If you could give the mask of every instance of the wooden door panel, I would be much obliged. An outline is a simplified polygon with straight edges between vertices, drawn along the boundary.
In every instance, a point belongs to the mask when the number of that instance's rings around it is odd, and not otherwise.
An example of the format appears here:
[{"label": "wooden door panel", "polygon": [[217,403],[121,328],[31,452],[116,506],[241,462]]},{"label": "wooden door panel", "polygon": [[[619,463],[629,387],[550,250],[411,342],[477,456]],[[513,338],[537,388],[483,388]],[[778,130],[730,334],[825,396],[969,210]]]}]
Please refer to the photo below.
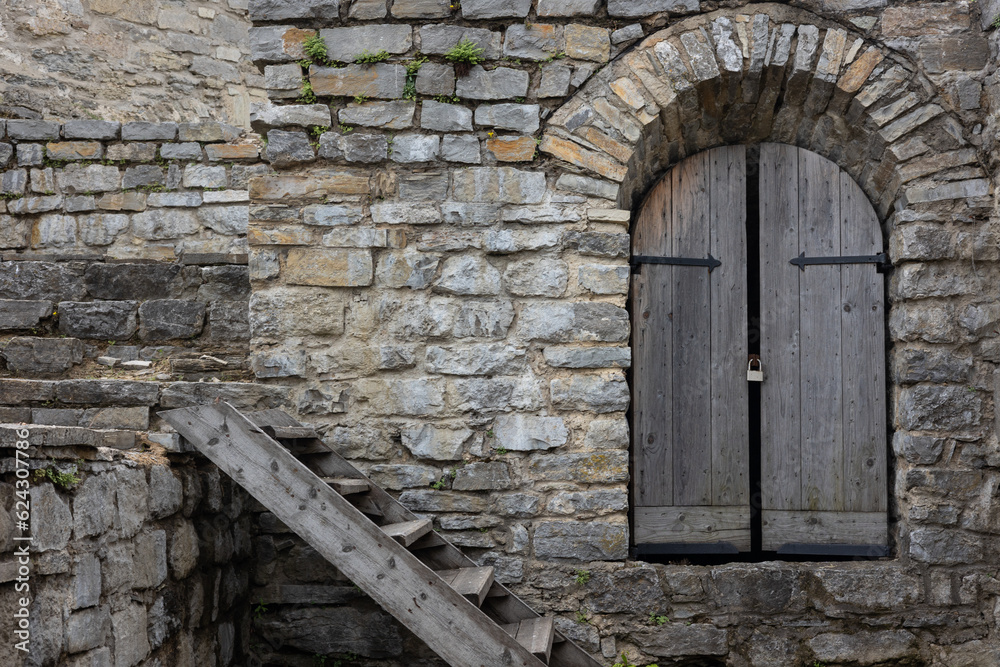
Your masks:
[{"label": "wooden door panel", "polygon": [[651,192],[638,215],[633,234],[633,255],[704,258],[710,253],[723,263],[710,273],[705,267],[645,264],[633,279],[632,306],[634,346],[633,374],[635,539],[636,543],[730,543],[742,550],[750,549],[746,364],[746,337],[745,148],[739,145],[702,152],[677,165]]},{"label": "wooden door panel", "polygon": [[882,299],[882,280],[874,264],[808,265],[803,271],[788,262],[803,252],[808,257],[878,254],[883,246],[877,218],[860,188],[833,163],[803,149],[764,143],[761,150],[760,178],[761,186],[761,331],[765,381],[762,387],[762,495],[763,549],[774,550],[789,544],[832,545],[886,545],[887,534],[885,467],[884,306]]}]

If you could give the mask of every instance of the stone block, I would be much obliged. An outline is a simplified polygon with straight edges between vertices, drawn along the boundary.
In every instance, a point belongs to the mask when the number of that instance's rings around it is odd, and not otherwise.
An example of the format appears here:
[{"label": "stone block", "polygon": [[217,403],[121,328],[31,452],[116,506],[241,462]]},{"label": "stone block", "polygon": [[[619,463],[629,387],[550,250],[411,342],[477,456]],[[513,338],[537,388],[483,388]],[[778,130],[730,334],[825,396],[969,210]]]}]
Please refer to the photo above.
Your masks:
[{"label": "stone block", "polygon": [[188,407],[212,402],[217,399],[229,402],[240,410],[260,410],[278,407],[289,404],[289,390],[285,387],[264,385],[253,383],[223,382],[219,383],[176,382],[164,388],[160,404],[162,408]]},{"label": "stone block", "polygon": [[535,556],[540,559],[570,559],[580,561],[615,560],[623,560],[627,557],[628,547],[628,530],[625,524],[597,522],[573,522],[549,521],[537,525],[534,531],[534,548]]},{"label": "stone block", "polygon": [[613,294],[628,294],[629,268],[625,266],[591,265],[580,266],[578,270],[578,280],[580,287],[594,294],[606,295]]},{"label": "stone block", "polygon": [[264,159],[276,167],[285,167],[315,160],[315,154],[308,135],[301,131],[290,132],[279,130],[270,130],[267,134],[268,142],[263,154]]},{"label": "stone block", "polygon": [[617,45],[642,38],[644,33],[641,23],[634,23],[613,31],[611,34],[611,44]]},{"label": "stone block", "polygon": [[252,106],[250,118],[253,129],[258,132],[265,132],[270,129],[291,126],[309,127],[314,126],[328,127],[332,125],[330,109],[328,105],[321,104],[301,105],[282,105],[262,104]]},{"label": "stone block", "polygon": [[121,186],[121,174],[116,166],[94,165],[82,165],[74,164],[56,171],[56,181],[60,191],[64,194],[68,195],[97,192],[107,192],[119,190]]},{"label": "stone block", "polygon": [[162,168],[156,165],[138,165],[126,168],[122,182],[123,189],[131,189],[144,186],[151,186],[164,185],[165,181],[165,177]]},{"label": "stone block", "polygon": [[150,648],[147,633],[147,613],[144,605],[132,603],[112,615],[112,633],[115,649],[115,667],[132,667],[142,661],[149,654]]},{"label": "stone block", "polygon": [[524,369],[524,350],[497,343],[457,347],[429,346],[426,351],[425,361],[427,369],[431,372],[449,375],[480,375],[513,374]]},{"label": "stone block", "polygon": [[539,16],[577,16],[594,17],[602,3],[598,0],[539,0],[537,12]]},{"label": "stone block", "polygon": [[509,263],[504,273],[504,283],[511,294],[522,296],[542,296],[557,297],[563,295],[568,283],[568,266],[561,260],[546,258],[541,258]]},{"label": "stone block", "polygon": [[826,662],[840,663],[853,662],[861,664],[873,664],[898,660],[916,655],[916,638],[911,632],[904,630],[888,630],[884,631],[861,631],[848,634],[834,633],[823,633],[809,640],[808,645],[817,659]]},{"label": "stone block", "polygon": [[202,149],[200,144],[195,142],[172,144],[164,144],[160,146],[160,156],[164,159],[193,160],[201,160],[202,156]]},{"label": "stone block", "polygon": [[456,94],[462,98],[476,100],[500,100],[526,96],[529,82],[528,72],[511,68],[501,67],[488,71],[476,64],[466,76],[459,78],[456,84]]},{"label": "stone block", "polygon": [[0,143],[0,167],[7,167],[10,160],[14,153],[14,147],[10,144],[4,143]]},{"label": "stone block", "polygon": [[448,132],[472,131],[473,112],[464,106],[437,102],[432,100],[425,100],[421,106],[421,127],[425,129]]},{"label": "stone block", "polygon": [[37,327],[42,319],[49,317],[52,313],[52,302],[41,300],[12,300],[0,299],[0,330],[10,330],[29,329]]},{"label": "stone block", "polygon": [[58,383],[56,387],[56,398],[63,403],[74,404],[88,404],[92,405],[111,404],[127,406],[134,405],[152,405],[156,404],[159,394],[158,384],[153,382],[139,382],[115,380],[65,380]]},{"label": "stone block", "polygon": [[921,465],[933,465],[939,461],[944,450],[945,439],[937,437],[911,434],[903,431],[896,431],[893,436],[893,451],[898,456],[902,456],[910,463]]},{"label": "stone block", "polygon": [[17,162],[18,166],[40,166],[44,163],[45,157],[43,146],[40,144],[18,144],[16,148]]},{"label": "stone block", "polygon": [[132,219],[132,234],[139,238],[149,240],[164,240],[175,239],[199,232],[202,228],[197,217],[194,212],[181,209],[156,208],[135,214]]},{"label": "stone block", "polygon": [[477,125],[521,132],[525,134],[532,134],[539,129],[539,116],[540,106],[531,104],[518,104],[506,103],[493,105],[480,105],[475,112],[475,121]]},{"label": "stone block", "polygon": [[377,102],[351,103],[339,112],[339,121],[345,125],[357,125],[390,129],[404,129],[412,126],[415,110],[415,102],[397,101]]},{"label": "stone block", "polygon": [[500,273],[484,258],[466,255],[450,257],[444,262],[440,277],[435,285],[435,289],[449,294],[468,295],[485,295],[498,294],[500,287]]},{"label": "stone block", "polygon": [[430,424],[424,424],[416,427],[408,427],[401,430],[402,443],[414,457],[442,461],[451,461],[460,460],[467,446],[473,435],[472,431],[463,427],[452,428],[440,427]]},{"label": "stone block", "polygon": [[380,51],[385,51],[391,54],[403,54],[410,50],[412,43],[412,27],[405,24],[388,24],[384,23],[350,27],[329,28],[320,30],[320,35],[327,45],[329,60],[352,63],[363,53],[374,54]]},{"label": "stone block", "polygon": [[205,304],[191,301],[164,299],[145,301],[139,308],[140,325],[139,334],[142,339],[148,341],[166,340],[195,337],[201,333],[204,324]]},{"label": "stone block", "polygon": [[610,17],[643,18],[659,12],[684,13],[697,12],[700,6],[700,0],[608,0],[608,12]]},{"label": "stone block", "polygon": [[426,416],[440,413],[444,406],[443,383],[439,378],[430,378],[426,379],[397,379],[392,381],[371,379],[356,381],[354,387],[360,400],[369,400],[372,407],[378,414],[395,415]]},{"label": "stone block", "polygon": [[389,615],[381,611],[364,611],[346,607],[311,607],[293,608],[267,615],[260,623],[259,635],[267,642],[278,642],[309,655],[358,654],[376,659],[395,658],[403,654],[403,640],[398,626]]},{"label": "stone block", "polygon": [[97,120],[71,120],[64,123],[62,130],[63,139],[113,140],[117,139],[121,128],[121,123],[117,122]]},{"label": "stone block", "polygon": [[249,18],[253,21],[273,21],[289,19],[330,19],[337,20],[339,16],[339,8],[340,0],[248,0]]},{"label": "stone block", "polygon": [[610,376],[574,375],[567,379],[558,378],[551,381],[550,388],[553,406],[558,409],[567,410],[589,411],[603,413],[625,410],[628,406],[630,397],[628,387],[623,376],[615,374]]},{"label": "stone block", "polygon": [[182,142],[227,142],[236,140],[242,133],[242,129],[217,121],[202,121],[190,123],[181,123],[178,128],[178,140]]},{"label": "stone block", "polygon": [[139,534],[134,540],[134,557],[133,588],[139,589],[148,588],[155,588],[165,581],[167,574],[167,559],[166,534],[164,530],[156,530],[151,532]]},{"label": "stone block", "polygon": [[152,161],[156,159],[157,143],[130,142],[109,145],[106,150],[106,159],[116,161],[143,162]]},{"label": "stone block", "polygon": [[527,16],[531,8],[531,0],[465,0],[461,6],[462,16],[466,19],[483,19],[511,17],[516,18],[523,18]]},{"label": "stone block", "polygon": [[409,490],[400,494],[399,501],[410,510],[416,512],[466,512],[479,513],[487,510],[487,498],[480,496],[467,495],[443,491],[427,490]]},{"label": "stone block", "polygon": [[391,12],[394,17],[401,18],[445,18],[452,16],[452,8],[455,3],[451,0],[398,0],[393,3]]},{"label": "stone block", "polygon": [[66,650],[70,653],[75,653],[103,646],[106,644],[111,628],[111,615],[109,606],[103,606],[77,611],[70,614],[66,622]]},{"label": "stone block", "polygon": [[394,139],[392,146],[391,159],[396,162],[403,163],[425,162],[436,160],[440,151],[440,138],[436,135],[408,134],[397,135]]},{"label": "stone block", "polygon": [[628,481],[628,453],[621,450],[602,450],[594,453],[552,454],[540,454],[531,459],[527,470],[537,479],[568,481],[590,484],[599,483],[619,483]]},{"label": "stone block", "polygon": [[594,256],[613,257],[619,258],[628,256],[629,234],[617,233],[591,232],[567,232],[564,236],[564,243],[568,249],[575,250],[581,254]]},{"label": "stone block", "polygon": [[8,370],[21,373],[38,373],[49,374],[66,372],[76,365],[82,363],[84,350],[83,344],[80,340],[72,338],[61,339],[53,338],[14,337],[8,341],[0,353],[6,362]]},{"label": "stone block", "polygon": [[562,36],[562,26],[531,23],[533,24],[516,24],[508,26],[505,36],[503,52],[504,56],[538,61],[552,58],[554,54],[564,51],[564,42]]},{"label": "stone block", "polygon": [[66,547],[71,535],[72,517],[68,505],[55,490],[52,484],[46,482],[41,484],[33,484],[31,490],[31,522],[33,541],[31,547],[32,553],[39,553],[52,550],[58,551]]},{"label": "stone block", "polygon": [[468,464],[458,469],[452,484],[452,490],[463,491],[501,490],[511,488],[513,482],[508,465],[502,462],[481,462]]},{"label": "stone block", "polygon": [[552,346],[544,348],[543,352],[545,361],[549,366],[567,368],[629,368],[631,363],[631,349],[627,347],[607,347]]},{"label": "stone block", "polygon": [[134,301],[95,301],[93,302],[60,302],[58,307],[60,332],[70,337],[109,340],[128,340],[137,331],[137,315],[138,303]]},{"label": "stone block", "polygon": [[[91,246],[105,246],[110,245],[129,227],[129,216],[124,214],[99,214],[81,216],[77,218],[81,242]],[[129,202],[122,201],[123,205]]]},{"label": "stone block", "polygon": [[[625,512],[628,508],[628,492],[624,489],[619,490],[604,490],[580,492],[560,492],[553,495],[547,505],[547,509],[550,513],[560,515],[579,515],[585,513],[600,515],[615,512]],[[630,599],[629,604],[633,605],[631,609],[622,609],[616,611],[633,611],[642,605],[635,606],[635,601]],[[608,609],[598,609],[592,604],[589,608],[593,611],[612,611]]]},{"label": "stone block", "polygon": [[228,180],[225,167],[221,166],[190,165],[184,168],[182,184],[186,188],[223,188],[228,186]]},{"label": "stone block", "polygon": [[572,74],[572,69],[565,65],[553,63],[542,66],[542,73],[537,94],[539,98],[565,97],[568,93]]},{"label": "stone block", "polygon": [[365,286],[371,284],[373,277],[373,262],[370,250],[351,249],[291,248],[287,255],[284,272],[286,282],[295,285],[311,285],[335,287]]},{"label": "stone block", "polygon": [[359,20],[369,20],[374,19],[383,18],[387,15],[385,3],[380,0],[353,0],[350,7],[348,17]]},{"label": "stone block", "polygon": [[202,225],[222,235],[245,235],[248,229],[249,219],[249,207],[245,206],[206,206],[198,209],[197,218]]},{"label": "stone block", "polygon": [[441,141],[441,149],[440,156],[442,160],[471,164],[480,164],[482,160],[480,150],[480,144],[478,139],[473,135],[445,135]]},{"label": "stone block", "polygon": [[379,464],[369,467],[367,474],[377,485],[390,490],[400,490],[409,488],[426,487],[430,484],[439,480],[441,473],[440,469],[421,465],[391,464]]},{"label": "stone block", "polygon": [[36,141],[57,140],[60,136],[60,123],[56,121],[11,119],[6,122],[7,138],[23,141]]},{"label": "stone block", "polygon": [[452,65],[433,63],[424,63],[418,72],[415,84],[417,93],[424,95],[443,95],[450,96],[454,94],[455,86],[455,71]]},{"label": "stone block", "polygon": [[28,185],[28,174],[27,170],[21,169],[16,170],[9,170],[3,173],[0,177],[0,193],[11,195],[23,195]]},{"label": "stone block", "polygon": [[406,81],[406,68],[401,65],[381,63],[375,64],[348,65],[342,68],[330,68],[314,66],[310,69],[309,79],[317,96],[338,96],[379,98],[392,100],[402,97]]},{"label": "stone block", "polygon": [[247,301],[216,301],[209,304],[208,308],[207,337],[216,343],[237,344],[250,340],[250,328]]},{"label": "stone block", "polygon": [[603,28],[574,24],[566,26],[564,30],[565,52],[569,58],[603,63],[609,61],[611,44],[608,30]]},{"label": "stone block", "polygon": [[653,655],[666,658],[692,656],[720,656],[728,654],[728,631],[706,623],[687,624],[671,623],[656,630],[639,633],[639,639],[644,651]]},{"label": "stone block", "polygon": [[899,402],[899,425],[905,430],[936,430],[956,432],[965,432],[978,426],[982,417],[982,402],[977,392],[964,386],[948,385],[917,385],[910,387],[905,387],[900,391]]},{"label": "stone block", "polygon": [[73,300],[83,298],[86,293],[80,268],[63,263],[9,261],[0,263],[0,298],[23,300],[46,300],[55,301],[64,299]]},{"label": "stone block", "polygon": [[447,24],[422,25],[419,30],[420,50],[424,53],[436,55],[442,55],[446,53],[457,44],[463,40],[468,40],[483,50],[482,57],[489,60],[500,58],[501,52],[502,34],[487,29],[466,27]]},{"label": "stone block", "polygon": [[121,128],[121,137],[123,141],[173,141],[176,139],[178,127],[176,123],[171,122],[159,123],[142,121],[126,122]]},{"label": "stone block", "polygon": [[624,309],[607,303],[569,303],[563,304],[547,303],[545,304],[524,304],[519,318],[518,335],[525,340],[537,339],[552,342],[625,342],[629,333],[629,324],[627,314]]},{"label": "stone block", "polygon": [[103,154],[103,148],[100,142],[76,141],[67,141],[63,142],[51,142],[45,145],[45,155],[52,160],[89,160],[100,159]]},{"label": "stone block", "polygon": [[116,429],[140,431],[146,431],[149,427],[149,408],[144,406],[136,407],[118,407],[92,408],[85,410],[79,420],[80,426],[93,429]]},{"label": "stone block", "polygon": [[[93,263],[88,266],[81,282],[86,285],[86,290],[93,298],[116,301],[141,301],[166,296],[180,296],[185,284],[192,277],[178,264]],[[80,300],[68,298],[67,301]]]},{"label": "stone block", "polygon": [[[99,603],[101,591],[101,571],[99,559],[93,554],[82,554],[75,559],[73,570],[72,595],[72,609],[91,607]],[[74,497],[74,512],[76,505],[76,501]]]},{"label": "stone block", "polygon": [[499,415],[494,422],[494,436],[499,446],[512,451],[526,451],[551,449],[566,444],[568,436],[568,431],[562,417],[550,417],[519,414]]},{"label": "stone block", "polygon": [[968,382],[973,368],[973,357],[956,355],[953,351],[930,349],[902,348],[895,351],[893,369],[896,383],[911,384],[918,382],[930,382],[941,383],[952,382],[959,383]]}]

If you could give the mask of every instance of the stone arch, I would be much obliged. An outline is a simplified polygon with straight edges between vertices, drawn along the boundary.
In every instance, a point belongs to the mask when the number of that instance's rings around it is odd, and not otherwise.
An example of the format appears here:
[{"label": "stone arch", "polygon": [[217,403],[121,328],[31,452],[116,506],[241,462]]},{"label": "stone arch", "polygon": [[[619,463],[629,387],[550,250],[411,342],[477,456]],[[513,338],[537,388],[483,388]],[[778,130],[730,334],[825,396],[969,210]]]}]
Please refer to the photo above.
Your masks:
[{"label": "stone arch", "polygon": [[[980,337],[995,310],[990,287],[944,287],[949,268],[942,260],[974,259],[996,260],[989,220],[994,201],[987,164],[948,102],[912,61],[843,25],[801,9],[775,4],[755,4],[689,17],[648,37],[597,74],[547,119],[539,148],[559,175],[555,188],[590,197],[589,222],[627,224],[647,192],[667,170],[688,156],[722,144],[770,142],[798,145],[839,164],[860,185],[878,212],[890,259],[897,266],[889,283],[888,319],[894,366],[923,355],[946,357]],[[962,429],[980,429],[979,417],[963,422],[961,387],[944,384],[960,380],[930,374],[907,378],[888,377],[897,476],[930,459],[916,451],[922,444]],[[895,553],[930,562],[937,557],[926,548],[927,535],[897,490],[892,512],[900,521]],[[969,239],[945,250],[928,248],[928,239],[943,225],[965,224]]]},{"label": "stone arch", "polygon": [[817,153],[838,164],[860,184],[882,217],[918,215],[922,210],[955,204],[985,217],[992,202],[988,177],[978,152],[965,135],[966,130],[916,65],[898,54],[838,23],[800,9],[769,3],[722,10],[687,18],[648,37],[601,71],[547,119],[540,148],[575,172],[581,171],[619,184],[615,201],[622,209],[631,209],[662,173],[688,155],[723,144],[769,141],[794,144]]}]

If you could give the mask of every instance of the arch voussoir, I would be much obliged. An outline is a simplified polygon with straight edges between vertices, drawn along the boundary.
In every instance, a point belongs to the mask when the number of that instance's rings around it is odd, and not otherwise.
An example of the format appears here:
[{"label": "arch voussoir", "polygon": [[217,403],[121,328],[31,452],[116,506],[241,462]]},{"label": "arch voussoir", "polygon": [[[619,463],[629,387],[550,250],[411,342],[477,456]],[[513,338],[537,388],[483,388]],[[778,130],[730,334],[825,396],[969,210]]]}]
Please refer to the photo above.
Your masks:
[{"label": "arch voussoir", "polygon": [[[982,168],[966,160],[973,150],[944,100],[932,96],[915,66],[897,54],[855,32],[810,13],[766,3],[689,18],[655,34],[600,72],[547,122],[540,150],[565,163],[570,171],[583,171],[619,184],[617,204],[631,210],[659,175],[687,155],[722,144],[771,141],[799,145],[835,161],[859,182],[884,219],[895,207],[961,200],[987,206],[990,185]],[[940,170],[954,169],[954,161],[963,161],[964,172],[942,176],[926,168],[902,169],[901,164],[924,153],[948,155]]]}]

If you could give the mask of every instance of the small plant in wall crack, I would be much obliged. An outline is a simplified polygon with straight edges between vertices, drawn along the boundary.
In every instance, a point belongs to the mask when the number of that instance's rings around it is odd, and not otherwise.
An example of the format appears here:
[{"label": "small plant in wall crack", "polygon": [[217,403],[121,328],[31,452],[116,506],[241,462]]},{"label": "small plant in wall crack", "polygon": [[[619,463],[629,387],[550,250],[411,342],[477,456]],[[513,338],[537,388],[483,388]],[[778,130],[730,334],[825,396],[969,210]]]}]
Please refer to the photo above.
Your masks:
[{"label": "small plant in wall crack", "polygon": [[587,610],[584,608],[577,611],[575,615],[575,621],[579,624],[589,624],[589,619],[587,614]]},{"label": "small plant in wall crack", "polygon": [[253,615],[255,620],[259,620],[267,613],[268,609],[264,603],[263,598],[260,598],[259,603],[254,607],[253,611]]},{"label": "small plant in wall crack", "polygon": [[359,64],[373,64],[383,62],[389,59],[391,56],[386,50],[380,49],[374,53],[364,50],[355,58],[355,62]]},{"label": "small plant in wall crack", "polygon": [[662,626],[670,620],[668,616],[662,615],[658,615],[654,613],[650,613],[649,622],[652,625]]},{"label": "small plant in wall crack", "polygon": [[577,584],[581,585],[585,585],[589,582],[591,577],[591,573],[587,570],[581,569],[574,570],[575,580]]},{"label": "small plant in wall crack", "polygon": [[[623,652],[620,657],[620,661],[614,663],[613,667],[640,667],[635,663],[631,662],[627,654]],[[658,664],[650,664],[645,667],[658,667]]]},{"label": "small plant in wall crack", "polygon": [[465,77],[471,70],[472,66],[479,64],[483,59],[483,49],[467,38],[463,38],[461,41],[444,54],[444,58],[455,65],[456,76]]},{"label": "small plant in wall crack", "polygon": [[310,58],[312,62],[321,63],[326,63],[328,60],[328,48],[323,38],[317,33],[304,40],[303,45],[303,53]]},{"label": "small plant in wall crack", "polygon": [[46,479],[55,485],[65,490],[69,490],[82,480],[77,475],[79,468],[75,464],[71,472],[62,473],[51,467],[37,469],[34,474],[35,481]]}]

